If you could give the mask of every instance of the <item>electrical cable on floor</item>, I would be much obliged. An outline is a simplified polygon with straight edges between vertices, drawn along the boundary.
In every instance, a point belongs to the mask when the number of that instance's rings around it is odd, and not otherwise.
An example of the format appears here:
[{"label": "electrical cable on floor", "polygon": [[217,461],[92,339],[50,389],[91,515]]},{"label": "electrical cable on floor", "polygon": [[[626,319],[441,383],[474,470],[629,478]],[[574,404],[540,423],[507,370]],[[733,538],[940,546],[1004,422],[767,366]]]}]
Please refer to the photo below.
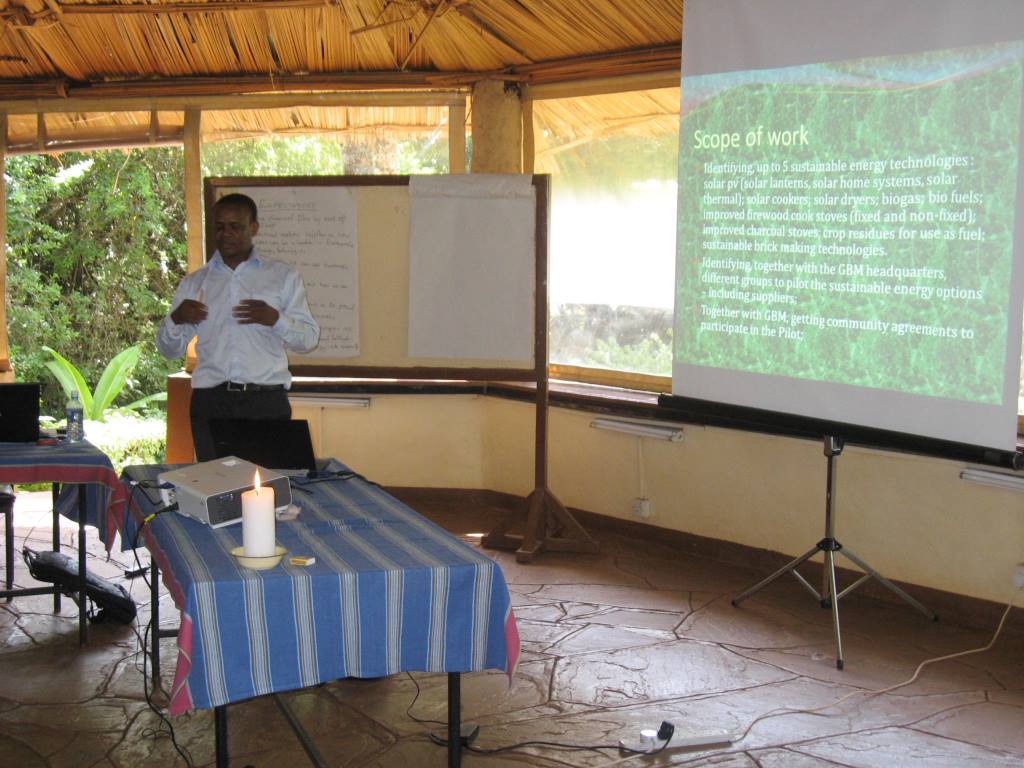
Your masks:
[{"label": "electrical cable on floor", "polygon": [[[189,768],[194,768],[194,763],[188,750],[177,742],[173,725],[163,712],[153,703],[149,685],[148,659],[149,635],[151,631],[159,631],[154,629],[150,619],[144,633],[140,635],[134,621],[131,626],[132,630],[140,644],[140,649],[143,659],[142,672],[145,702],[149,708],[166,728],[165,732],[158,729],[145,729],[141,734],[145,736],[158,735],[163,732],[168,734],[174,748]],[[136,564],[142,572],[142,576],[152,596],[153,586],[145,574],[149,569],[142,566],[138,553],[138,542],[139,534],[144,526],[161,512],[170,509],[169,507],[149,515],[139,526],[135,533],[132,548]],[[132,498],[135,490],[141,484],[133,484],[127,502],[127,513],[130,514]],[[152,612],[152,601],[149,606]]]},{"label": "electrical cable on floor", "polygon": [[[646,750],[637,750],[617,744],[613,745],[581,745],[535,740],[521,742],[505,746],[492,748],[485,748],[475,747],[470,744],[463,744],[462,748],[473,753],[485,755],[511,751],[533,746],[572,751],[598,751],[612,749],[622,752],[629,752],[636,756],[647,754],[651,755],[659,753],[666,748],[671,740],[671,730],[668,738],[658,749]],[[410,712],[420,696],[421,688],[413,676],[407,671],[407,675],[416,688],[416,693],[405,714],[417,723],[441,725],[446,727],[449,723],[442,721],[418,718]],[[436,745],[445,747],[449,744],[447,740],[430,733],[428,738]]]},{"label": "electrical cable on floor", "polygon": [[[147,657],[145,650],[148,646],[146,639],[153,626],[152,622],[146,625],[145,633],[140,635],[137,627],[138,617],[129,626],[139,644],[139,649],[142,654],[142,693],[145,698],[146,706],[152,710],[166,727],[166,731],[162,731],[158,729],[143,729],[142,735],[154,735],[165,732],[169,735],[175,750],[189,768],[195,768],[195,764],[189,753],[177,740],[174,733],[174,727],[168,719],[153,702],[153,696],[150,690],[150,676],[148,672],[146,663]],[[132,552],[135,557],[135,563],[141,567],[141,563],[138,558],[138,549],[135,545]],[[133,494],[137,485],[134,484],[126,502],[130,507]],[[151,584],[145,580],[146,586]],[[136,545],[138,540],[136,535]]]},{"label": "electrical cable on floor", "polygon": [[859,690],[853,691],[830,703],[819,707],[808,709],[786,709],[761,715],[750,723],[737,741],[740,741],[749,734],[754,725],[763,720],[773,717],[789,714],[817,714],[824,710],[837,706],[847,700],[856,696],[872,697],[888,693],[911,684],[917,680],[925,667],[937,663],[987,651],[993,647],[1001,633],[1018,594],[1022,588],[1016,588],[1010,598],[1000,620],[990,641],[984,646],[928,659],[920,663],[909,678],[899,683],[879,689],[863,691]]},{"label": "electrical cable on floor", "polygon": [[436,720],[420,718],[412,714],[412,710],[421,694],[421,689],[418,683],[410,672],[406,672],[407,676],[414,685],[416,689],[416,693],[412,701],[407,708],[406,715],[415,722],[422,724],[432,724],[436,725],[447,726],[446,722]]},{"label": "electrical cable on floor", "polygon": [[[603,750],[612,750],[631,753],[627,760],[644,755],[655,755],[666,749],[670,742],[670,738],[657,748],[648,750],[640,750],[624,746],[620,744],[602,744],[586,745],[572,744],[539,740],[530,740],[493,748],[482,748],[467,744],[463,744],[463,749],[476,754],[487,755],[517,750],[527,747],[542,747],[567,751],[594,751],[599,753]],[[441,746],[447,746],[447,740],[430,733],[429,737],[432,743]],[[614,765],[622,761],[616,761],[605,765]]]},{"label": "electrical cable on floor", "polygon": [[[795,708],[783,708],[770,711],[752,720],[741,734],[735,739],[734,743],[740,743],[748,736],[755,725],[762,721],[793,714],[817,715],[823,717],[833,717],[833,714],[822,714],[823,710],[830,709],[856,696],[872,697],[888,693],[911,684],[917,680],[925,667],[933,664],[987,651],[994,646],[1016,601],[1018,595],[1024,588],[1015,588],[990,641],[984,646],[928,659],[920,663],[910,677],[899,683],[879,689],[853,691],[830,703],[814,708],[799,709]],[[633,755],[625,758],[601,765],[599,768],[610,768],[638,757]],[[672,765],[685,765],[694,761],[686,760]],[[703,759],[707,756],[703,755],[693,760]]]},{"label": "electrical cable on floor", "polygon": [[191,756],[186,748],[178,743],[173,725],[169,719],[153,702],[151,693],[149,689],[148,656],[147,651],[149,634],[152,629],[152,620],[147,625],[144,634],[140,634],[134,623],[130,626],[138,641],[143,659],[143,666],[142,671],[144,692],[144,696],[147,706],[159,719],[165,730],[147,728],[142,731],[142,736],[156,736],[165,732],[169,737],[174,748],[189,768],[196,768]]},{"label": "electrical cable on floor", "polygon": [[[617,744],[601,744],[585,745],[535,740],[524,741],[509,745],[491,748],[476,747],[464,741],[462,749],[476,754],[487,755],[518,750],[527,747],[543,747],[568,751],[594,751],[599,753],[603,750],[613,749],[622,752],[628,752],[633,756],[657,754],[665,749],[670,742],[674,731],[672,724],[662,722],[662,729],[659,733],[659,739],[665,734],[664,743],[655,749],[639,750]],[[420,685],[408,671],[406,674],[416,687],[416,693],[406,712],[408,717],[418,723],[439,725],[447,727],[448,723],[443,721],[424,719],[414,716],[411,711],[421,693]],[[448,747],[448,740],[431,733],[427,735],[432,743],[444,747]]]}]

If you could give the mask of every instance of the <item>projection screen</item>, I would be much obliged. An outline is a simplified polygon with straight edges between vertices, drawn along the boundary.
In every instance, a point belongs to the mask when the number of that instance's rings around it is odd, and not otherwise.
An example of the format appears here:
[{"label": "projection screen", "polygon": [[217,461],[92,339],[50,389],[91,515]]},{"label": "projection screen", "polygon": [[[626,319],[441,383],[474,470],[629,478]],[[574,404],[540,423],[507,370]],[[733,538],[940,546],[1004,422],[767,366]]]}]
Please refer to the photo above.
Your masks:
[{"label": "projection screen", "polygon": [[1021,117],[1024,52],[1024,2],[1004,0],[687,0],[684,6],[673,395],[1006,450],[1015,446],[1022,320]]}]

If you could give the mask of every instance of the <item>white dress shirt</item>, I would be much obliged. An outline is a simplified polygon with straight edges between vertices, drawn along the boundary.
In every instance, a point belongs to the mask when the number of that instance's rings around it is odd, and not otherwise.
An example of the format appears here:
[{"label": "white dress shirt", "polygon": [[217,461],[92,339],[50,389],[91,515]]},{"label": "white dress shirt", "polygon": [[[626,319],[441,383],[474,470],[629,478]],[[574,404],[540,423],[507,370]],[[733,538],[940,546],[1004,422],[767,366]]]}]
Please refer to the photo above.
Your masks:
[{"label": "white dress shirt", "polygon": [[[233,270],[225,265],[218,250],[205,266],[185,277],[178,286],[171,305],[172,311],[186,299],[198,300],[208,307],[207,318],[199,325],[175,324],[169,314],[158,328],[156,339],[158,350],[169,359],[184,355],[191,338],[197,337],[197,365],[192,376],[192,388],[208,388],[228,381],[266,385],[281,384],[289,388],[291,382],[286,349],[301,353],[312,351],[317,346],[320,330],[309,309],[304,285],[297,271],[288,264],[258,257],[255,247],[248,258]],[[232,315],[232,308],[245,299],[261,299],[279,312],[279,318],[273,327],[257,324],[240,324]]]}]

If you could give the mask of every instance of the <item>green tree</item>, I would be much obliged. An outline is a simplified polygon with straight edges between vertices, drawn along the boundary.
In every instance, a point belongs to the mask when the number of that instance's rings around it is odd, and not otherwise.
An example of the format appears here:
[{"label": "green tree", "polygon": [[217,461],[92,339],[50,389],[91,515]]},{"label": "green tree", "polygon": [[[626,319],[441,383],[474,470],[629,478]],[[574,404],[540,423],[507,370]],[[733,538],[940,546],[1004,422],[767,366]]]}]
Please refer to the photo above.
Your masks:
[{"label": "green tree", "polygon": [[340,141],[331,137],[299,136],[211,143],[204,145],[202,163],[204,176],[232,176],[400,174],[445,173],[448,168],[448,146],[444,137],[427,136],[406,138],[387,136],[365,138],[358,141]]},{"label": "green tree", "polygon": [[[61,415],[66,397],[45,367],[51,358],[46,345],[77,364],[86,380],[97,381],[107,363],[126,347],[139,346],[141,358],[114,405],[122,405],[165,389],[167,375],[180,369],[181,361],[164,359],[155,348],[155,331],[186,268],[183,153],[178,147],[11,157],[8,164],[8,325],[12,359],[18,379],[43,383],[44,412]],[[213,143],[203,146],[203,174],[221,176],[416,173],[431,173],[447,171],[447,140],[434,135],[402,138],[384,136],[353,142],[321,137],[293,137]]]},{"label": "green tree", "polygon": [[158,149],[13,157],[8,162],[8,199],[9,331],[13,365],[19,380],[37,380],[43,383],[45,409],[51,413],[62,412],[64,398],[59,386],[45,371],[45,363],[51,359],[44,344],[77,361],[87,379],[96,380],[108,361],[127,346],[140,345],[143,362],[128,380],[122,398],[126,402],[164,389],[166,375],[180,364],[162,359],[154,348],[155,327],[166,311],[173,289],[185,270],[182,151]]}]

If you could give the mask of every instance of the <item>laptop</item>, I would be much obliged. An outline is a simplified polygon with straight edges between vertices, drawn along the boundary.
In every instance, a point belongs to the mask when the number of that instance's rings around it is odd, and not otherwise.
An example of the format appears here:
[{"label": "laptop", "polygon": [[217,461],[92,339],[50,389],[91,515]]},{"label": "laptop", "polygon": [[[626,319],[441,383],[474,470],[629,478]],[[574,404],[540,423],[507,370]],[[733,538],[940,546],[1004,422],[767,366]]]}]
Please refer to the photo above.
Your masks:
[{"label": "laptop", "polygon": [[40,383],[0,383],[0,442],[36,442],[39,438]]},{"label": "laptop", "polygon": [[301,420],[211,419],[209,423],[216,459],[234,456],[263,467],[291,475],[309,473],[311,477],[325,468],[327,461],[317,461],[314,456],[308,421]]}]

